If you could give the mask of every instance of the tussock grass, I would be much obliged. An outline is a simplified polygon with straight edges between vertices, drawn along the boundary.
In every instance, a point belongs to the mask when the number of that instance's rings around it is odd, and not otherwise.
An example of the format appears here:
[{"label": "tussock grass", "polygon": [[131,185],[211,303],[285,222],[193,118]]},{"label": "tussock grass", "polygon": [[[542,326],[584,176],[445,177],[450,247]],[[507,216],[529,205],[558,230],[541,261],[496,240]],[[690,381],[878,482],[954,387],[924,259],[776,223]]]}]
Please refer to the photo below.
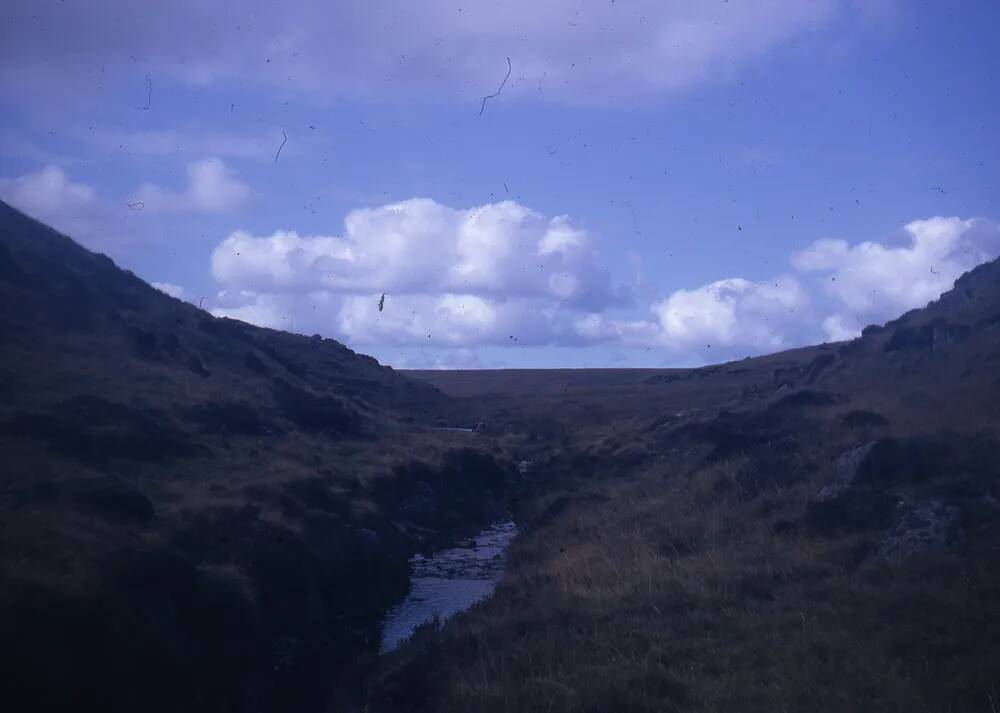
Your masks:
[{"label": "tussock grass", "polygon": [[446,626],[435,644],[435,670],[444,671],[427,709],[457,711],[923,711],[986,710],[1000,671],[1000,579],[987,554],[963,559],[945,556],[901,570],[858,568],[859,557],[872,543],[865,534],[826,539],[775,533],[774,522],[799,517],[805,502],[825,474],[747,499],[719,484],[738,480],[748,467],[747,458],[734,458],[665,480],[655,467],[628,479],[605,484],[606,502],[575,503],[560,517],[513,544],[510,573],[491,602]]}]

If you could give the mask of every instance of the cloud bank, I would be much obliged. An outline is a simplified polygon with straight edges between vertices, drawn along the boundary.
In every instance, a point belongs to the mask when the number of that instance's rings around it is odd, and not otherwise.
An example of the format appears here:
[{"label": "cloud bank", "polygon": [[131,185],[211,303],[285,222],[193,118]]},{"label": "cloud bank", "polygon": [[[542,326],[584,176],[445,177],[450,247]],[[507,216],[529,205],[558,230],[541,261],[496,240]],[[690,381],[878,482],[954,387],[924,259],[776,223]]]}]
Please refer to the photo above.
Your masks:
[{"label": "cloud bank", "polygon": [[851,339],[868,323],[885,320],[937,298],[965,271],[1000,254],[1000,224],[985,220],[938,217],[910,222],[885,243],[823,239],[789,257],[790,271],[761,282],[733,276],[698,286],[675,289],[648,304],[635,304],[628,291],[601,268],[597,238],[567,216],[546,217],[511,200],[459,210],[423,197],[349,213],[341,235],[305,236],[284,229],[263,237],[236,230],[218,245],[212,253],[212,273],[221,288],[215,313],[269,326],[327,333],[363,347],[432,347],[456,350],[499,345],[579,347],[606,344],[653,349],[675,362],[694,363],[758,354],[815,342]]}]

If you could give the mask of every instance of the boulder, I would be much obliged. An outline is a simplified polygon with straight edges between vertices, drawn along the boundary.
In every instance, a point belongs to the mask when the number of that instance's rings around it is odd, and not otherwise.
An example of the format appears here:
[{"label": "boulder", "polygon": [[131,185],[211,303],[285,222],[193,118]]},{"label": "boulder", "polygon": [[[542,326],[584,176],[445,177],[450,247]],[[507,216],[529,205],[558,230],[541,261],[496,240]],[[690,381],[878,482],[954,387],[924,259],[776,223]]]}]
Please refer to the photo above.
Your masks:
[{"label": "boulder", "polygon": [[818,492],[808,503],[804,522],[810,531],[824,534],[844,529],[855,530],[883,527],[888,523],[899,502],[896,496],[878,489],[860,484],[859,475],[876,442],[869,442],[857,446],[840,455],[835,462],[835,476],[833,481]]},{"label": "boulder", "polygon": [[814,497],[814,501],[825,501],[833,499],[841,495],[856,481],[861,465],[868,456],[876,442],[869,442],[855,447],[839,456],[835,464],[835,478],[833,482],[826,486]]},{"label": "boulder", "polygon": [[954,550],[960,547],[964,542],[964,534],[961,525],[961,511],[958,506],[948,504],[938,499],[932,499],[923,503],[916,505],[904,512],[870,557],[871,563],[885,563],[897,565],[922,556]]}]

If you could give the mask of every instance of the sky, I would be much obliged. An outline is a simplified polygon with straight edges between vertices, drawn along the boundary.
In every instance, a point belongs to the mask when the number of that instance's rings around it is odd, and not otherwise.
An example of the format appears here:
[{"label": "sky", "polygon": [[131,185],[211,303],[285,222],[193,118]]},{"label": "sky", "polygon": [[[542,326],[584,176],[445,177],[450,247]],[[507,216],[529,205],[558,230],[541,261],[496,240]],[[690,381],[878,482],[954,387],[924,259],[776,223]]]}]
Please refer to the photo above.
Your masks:
[{"label": "sky", "polygon": [[6,0],[0,10],[0,197],[166,291],[212,312],[260,325],[335,338],[396,368],[629,367],[694,366],[845,338],[936,298],[966,270],[1000,255],[1000,130],[999,3],[889,0],[582,0],[246,1]]}]

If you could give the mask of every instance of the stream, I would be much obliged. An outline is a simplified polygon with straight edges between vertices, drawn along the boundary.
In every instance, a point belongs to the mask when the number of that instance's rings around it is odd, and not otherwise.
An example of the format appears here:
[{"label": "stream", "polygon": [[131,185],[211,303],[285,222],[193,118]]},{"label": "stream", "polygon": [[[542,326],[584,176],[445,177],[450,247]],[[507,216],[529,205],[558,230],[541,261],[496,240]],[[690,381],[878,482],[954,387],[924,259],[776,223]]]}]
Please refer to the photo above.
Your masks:
[{"label": "stream", "polygon": [[417,627],[435,619],[443,621],[491,595],[504,570],[506,548],[517,533],[516,525],[510,521],[495,524],[479,533],[466,545],[443,550],[426,557],[417,553],[411,559],[411,589],[404,601],[389,610],[383,620],[380,654],[392,651],[413,634]]}]

